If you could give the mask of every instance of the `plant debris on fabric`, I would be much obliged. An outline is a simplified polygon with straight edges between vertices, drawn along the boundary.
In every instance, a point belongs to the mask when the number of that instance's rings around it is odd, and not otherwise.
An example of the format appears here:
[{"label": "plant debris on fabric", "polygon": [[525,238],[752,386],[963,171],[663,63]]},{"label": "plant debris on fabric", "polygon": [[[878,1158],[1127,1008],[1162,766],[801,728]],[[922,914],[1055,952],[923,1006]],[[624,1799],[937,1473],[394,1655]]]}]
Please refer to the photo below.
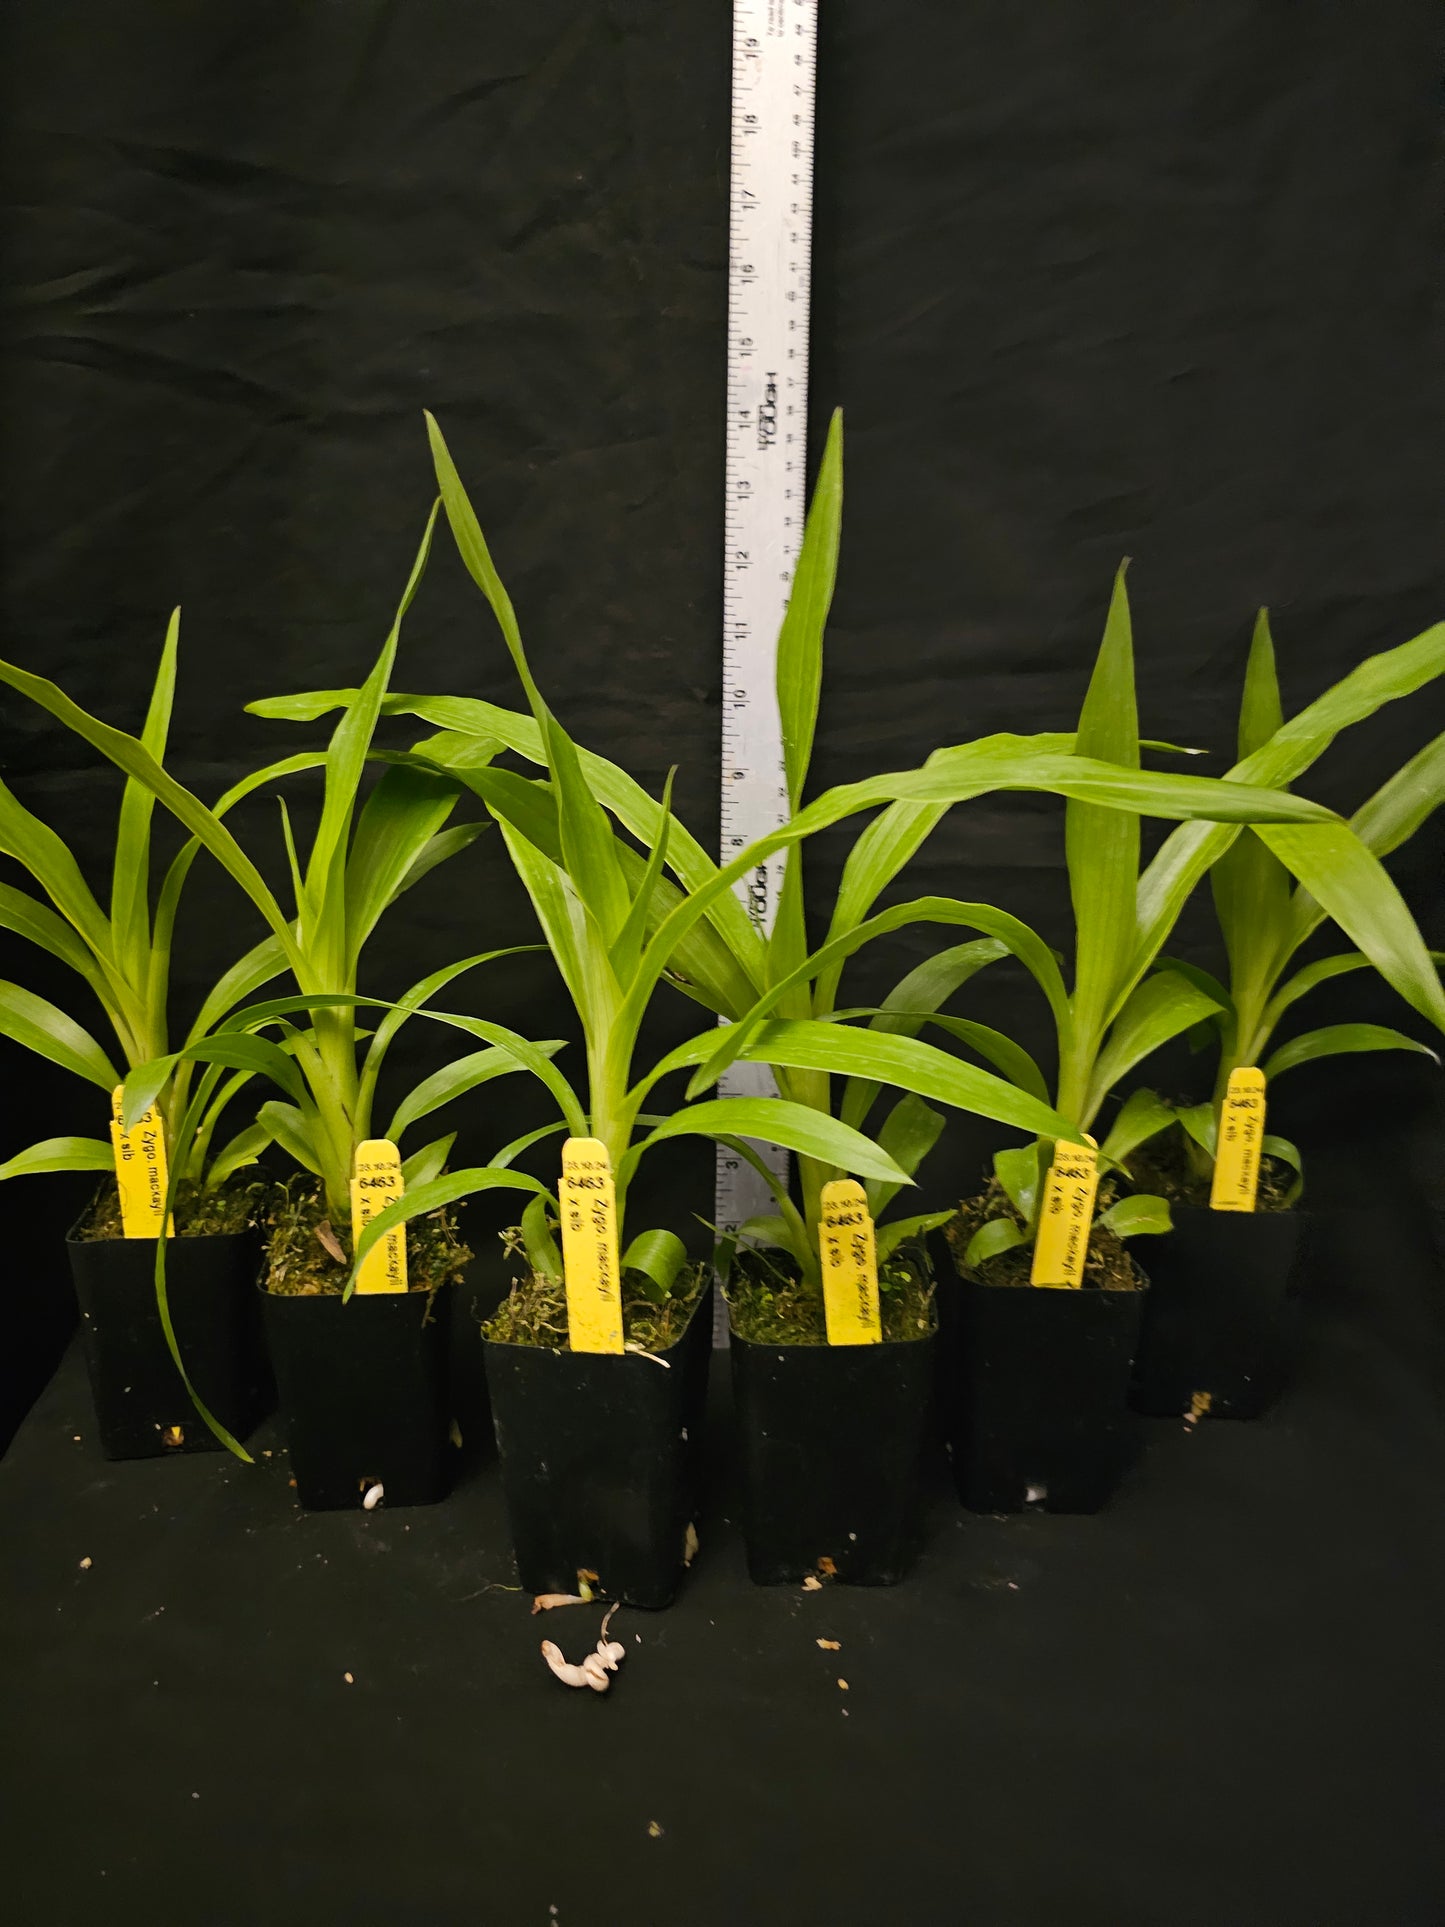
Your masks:
[{"label": "plant debris on fabric", "polygon": [[[990,1285],[1029,1286],[1034,1251],[1031,1244],[1017,1246],[992,1258],[977,1268],[964,1265],[964,1254],[973,1235],[984,1222],[1006,1216],[1021,1224],[1022,1220],[996,1178],[991,1180],[984,1193],[960,1203],[958,1213],[944,1230],[960,1275],[981,1278]],[[1143,1288],[1144,1276],[1123,1242],[1113,1232],[1094,1223],[1083,1268],[1083,1287],[1131,1291]],[[1117,1188],[1112,1179],[1104,1179],[1099,1185],[1095,1214],[1103,1212],[1114,1200]]]},{"label": "plant debris on fabric", "polygon": [[[621,1283],[624,1343],[631,1348],[651,1353],[665,1352],[681,1338],[709,1278],[708,1264],[696,1264],[680,1272],[669,1295],[658,1300],[654,1283],[640,1274],[624,1271]],[[568,1352],[570,1348],[564,1281],[531,1271],[514,1282],[507,1298],[481,1329],[485,1338],[493,1342],[523,1345]],[[504,1249],[511,1258],[525,1257],[520,1227],[502,1233]]]},{"label": "plant debris on fabric", "polygon": [[[235,1177],[213,1190],[204,1190],[195,1180],[182,1180],[177,1187],[173,1213],[177,1236],[194,1237],[236,1234],[262,1222],[274,1186],[270,1180],[249,1175]],[[112,1179],[104,1184],[75,1234],[81,1241],[105,1241],[124,1238],[118,1188]]]},{"label": "plant debris on fabric", "polygon": [[[828,1343],[822,1293],[802,1279],[792,1258],[777,1247],[740,1246],[735,1254],[725,1292],[735,1332],[747,1342],[822,1345]],[[885,1341],[903,1341],[921,1338],[935,1330],[934,1278],[923,1246],[906,1242],[879,1269],[880,1320]]]},{"label": "plant debris on fabric", "polygon": [[[268,1226],[266,1287],[275,1295],[341,1295],[351,1272],[352,1242],[350,1224],[335,1225],[328,1220],[319,1183],[310,1179],[276,1187],[265,1222]],[[408,1221],[406,1228],[408,1290],[431,1292],[459,1278],[473,1254],[457,1235],[453,1214],[444,1209]]]}]

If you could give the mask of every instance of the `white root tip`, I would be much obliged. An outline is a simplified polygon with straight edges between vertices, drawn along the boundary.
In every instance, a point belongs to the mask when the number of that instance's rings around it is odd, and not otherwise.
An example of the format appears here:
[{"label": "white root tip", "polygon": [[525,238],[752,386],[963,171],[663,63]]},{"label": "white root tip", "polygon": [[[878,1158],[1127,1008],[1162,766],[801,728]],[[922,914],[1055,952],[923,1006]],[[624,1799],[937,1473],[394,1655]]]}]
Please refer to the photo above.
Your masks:
[{"label": "white root tip", "polygon": [[384,1486],[381,1482],[377,1482],[368,1487],[362,1499],[363,1508],[367,1510],[374,1510],[384,1497]]},{"label": "white root tip", "polygon": [[[553,1641],[542,1641],[540,1650],[545,1662],[556,1677],[571,1687],[590,1687],[598,1691],[606,1691],[610,1681],[608,1674],[596,1661],[596,1655],[589,1655],[581,1666],[571,1664],[566,1660],[559,1647]],[[595,1662],[590,1668],[588,1661]]]}]

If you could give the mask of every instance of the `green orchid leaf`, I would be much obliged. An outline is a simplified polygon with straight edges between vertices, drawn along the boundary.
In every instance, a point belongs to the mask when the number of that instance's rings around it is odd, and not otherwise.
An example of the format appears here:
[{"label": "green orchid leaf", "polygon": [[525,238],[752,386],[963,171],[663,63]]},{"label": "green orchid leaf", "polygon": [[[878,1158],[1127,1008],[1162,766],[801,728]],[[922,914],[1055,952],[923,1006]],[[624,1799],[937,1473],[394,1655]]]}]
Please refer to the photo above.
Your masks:
[{"label": "green orchid leaf", "polygon": [[285,970],[287,961],[284,949],[274,934],[262,940],[226,971],[207,994],[187,1039],[188,1043],[196,1041],[207,1034],[237,1006]]},{"label": "green orchid leaf", "polygon": [[1262,1140],[1262,1152],[1289,1166],[1295,1172],[1295,1179],[1286,1192],[1283,1203],[1287,1209],[1296,1204],[1304,1189],[1304,1174],[1302,1158],[1297,1146],[1291,1141],[1273,1134],[1266,1134]]},{"label": "green orchid leaf", "polygon": [[630,1241],[621,1258],[622,1273],[640,1274],[650,1281],[652,1289],[647,1295],[659,1302],[666,1299],[687,1260],[686,1249],[681,1239],[668,1230],[650,1230],[642,1233]]},{"label": "green orchid leaf", "polygon": [[1445,1030],[1445,991],[1420,931],[1388,873],[1345,824],[1312,826],[1260,825],[1258,834],[1406,1002],[1439,1029]]},{"label": "green orchid leaf", "polygon": [[[398,1106],[384,1134],[388,1140],[396,1143],[410,1126],[448,1103],[497,1077],[516,1073],[528,1068],[507,1049],[494,1045],[453,1061],[417,1084]],[[550,1057],[565,1047],[565,1039],[536,1043],[534,1049]]]},{"label": "green orchid leaf", "polygon": [[[927,1014],[940,1010],[948,999],[979,970],[1011,953],[1007,945],[996,938],[984,938],[944,949],[908,972],[885,998],[882,1007],[872,1013],[869,1028],[894,1034],[917,1036],[924,1026]],[[882,1087],[872,1080],[850,1080],[845,1088],[838,1115],[856,1128],[862,1128]],[[820,1001],[816,1014],[823,1015],[828,1006]],[[840,1014],[828,1009],[830,1019]]]},{"label": "green orchid leaf", "polygon": [[807,1020],[778,1020],[762,1025],[753,1042],[740,1054],[745,1060],[846,1076],[862,1076],[1039,1135],[1068,1138],[1072,1128],[1060,1114],[1012,1084],[918,1040],[852,1029],[847,1026]]},{"label": "green orchid leaf", "polygon": [[1000,1218],[987,1221],[974,1233],[965,1250],[964,1263],[967,1268],[976,1269],[1002,1253],[1031,1242],[1033,1233],[1010,1218]]},{"label": "green orchid leaf", "polygon": [[671,799],[676,771],[674,767],[667,775],[662,802],[662,827],[654,846],[649,854],[642,874],[637,880],[631,906],[620,931],[609,952],[609,960],[620,983],[628,981],[636,968],[648,930],[655,925],[655,898],[665,863],[672,822]]},{"label": "green orchid leaf", "polygon": [[780,1216],[761,1214],[749,1218],[738,1228],[737,1238],[755,1245],[773,1247],[798,1258],[796,1227]]},{"label": "green orchid leaf", "polygon": [[358,955],[385,910],[400,894],[412,870],[440,834],[456,805],[458,793],[455,783],[408,767],[387,767],[358,812],[349,852],[345,857],[344,888],[347,949],[352,956]]},{"label": "green orchid leaf", "polygon": [[954,1218],[956,1211],[951,1208],[897,1220],[875,1228],[875,1251],[877,1263],[884,1266],[903,1243],[924,1238],[932,1231],[940,1229]]},{"label": "green orchid leaf", "polygon": [[[906,1093],[892,1108],[878,1133],[877,1143],[910,1178],[914,1177],[921,1163],[934,1146],[945,1125],[945,1117],[912,1093]],[[870,1214],[877,1219],[897,1194],[898,1186],[870,1179],[865,1186]]]},{"label": "green orchid leaf", "polygon": [[524,1251],[529,1265],[534,1274],[554,1285],[561,1285],[564,1280],[563,1260],[549,1221],[549,1209],[554,1207],[554,1201],[544,1190],[529,1201],[522,1214],[521,1227]]},{"label": "green orchid leaf", "polygon": [[1266,1036],[1272,1033],[1289,1007],[1320,984],[1342,974],[1373,967],[1369,958],[1356,951],[1329,956],[1304,967],[1278,987],[1266,1008],[1261,1028]]},{"label": "green orchid leaf", "polygon": [[354,1290],[356,1275],[368,1254],[388,1231],[398,1228],[417,1216],[424,1215],[467,1198],[497,1188],[524,1190],[540,1195],[544,1190],[537,1180],[514,1170],[477,1167],[440,1176],[405,1192],[367,1223],[356,1245],[352,1272],[343,1295],[349,1298]]},{"label": "green orchid leaf", "polygon": [[1000,1031],[972,1020],[936,1013],[927,1021],[985,1058],[1011,1083],[1043,1104],[1049,1104],[1048,1085],[1037,1063],[1026,1050]]},{"label": "green orchid leaf", "polygon": [[211,1159],[205,1173],[204,1189],[213,1193],[238,1171],[256,1163],[260,1155],[272,1141],[272,1134],[259,1119],[238,1133]]},{"label": "green orchid leaf", "polygon": [[1217,1120],[1214,1106],[1210,1102],[1198,1105],[1178,1108],[1175,1113],[1177,1120],[1187,1134],[1212,1160],[1216,1155],[1217,1131]]},{"label": "green orchid leaf", "polygon": [[512,1140],[489,1160],[494,1168],[507,1168],[524,1152],[536,1144],[567,1131],[567,1126],[565,1122],[552,1124],[529,1131]]},{"label": "green orchid leaf", "polygon": [[1392,1049],[1404,1050],[1429,1056],[1438,1064],[1440,1059],[1437,1053],[1422,1043],[1397,1030],[1370,1023],[1346,1023],[1321,1028],[1296,1037],[1274,1051],[1262,1067],[1267,1083],[1299,1065],[1334,1055]]},{"label": "green orchid leaf", "polygon": [[1136,1194],[1119,1199],[1096,1218],[1096,1226],[1110,1230],[1121,1239],[1142,1235],[1161,1235],[1174,1229],[1168,1200],[1157,1196]]},{"label": "green orchid leaf", "polygon": [[[1341,730],[1369,716],[1384,704],[1411,694],[1445,671],[1445,622],[1398,647],[1371,657],[1276,731],[1269,741],[1234,766],[1224,781],[1274,785],[1294,781],[1314,763]],[[1150,967],[1197,883],[1238,834],[1224,821],[1212,825],[1200,820],[1177,829],[1168,837],[1140,879],[1138,899],[1139,939],[1132,964],[1136,981]]]},{"label": "green orchid leaf", "polygon": [[36,944],[67,964],[94,987],[103,1000],[109,995],[108,979],[90,951],[68,922],[49,907],[10,885],[0,883],[0,925]]},{"label": "green orchid leaf", "polygon": [[[1066,811],[1067,863],[1076,930],[1076,965],[1072,1006],[1075,1025],[1084,1040],[1100,1036],[1118,1001],[1134,944],[1134,905],[1139,872],[1140,824],[1136,814],[1070,799]],[[1140,767],[1131,621],[1125,581],[1127,562],[1116,574],[1105,630],[1079,720],[1077,753],[1133,770]]]},{"label": "green orchid leaf", "polygon": [[[1231,979],[1248,1005],[1253,1008],[1283,952],[1290,912],[1291,879],[1277,857],[1248,829],[1212,865],[1209,875],[1217,915],[1230,963]],[[1241,762],[1263,748],[1284,724],[1267,611],[1259,611],[1247,666],[1238,732],[1238,755]]]},{"label": "green orchid leaf", "polygon": [[402,1160],[400,1168],[404,1189],[413,1189],[441,1175],[445,1167],[457,1134],[453,1132],[434,1140]]},{"label": "green orchid leaf", "polygon": [[1038,1143],[1026,1146],[1001,1150],[994,1155],[993,1166],[995,1176],[1011,1202],[1029,1226],[1034,1222],[1042,1183],[1048,1167],[1042,1148]]},{"label": "green orchid leaf", "polygon": [[433,502],[408,580],[386,639],[355,704],[343,711],[327,748],[322,809],[306,868],[303,904],[297,907],[315,927],[315,939],[324,947],[334,967],[348,955],[347,908],[348,841],[356,813],[357,798],[394,661],[401,628],[427,566],[439,505]]},{"label": "green orchid leaf", "polygon": [[[1409,838],[1445,800],[1445,733],[1432,741],[1389,779],[1350,819],[1350,827],[1372,854],[1383,859]],[[1306,888],[1296,892],[1291,904],[1284,954],[1292,955],[1325,919],[1326,913]]]},{"label": "green orchid leaf", "polygon": [[27,1049],[103,1089],[108,1095],[121,1080],[101,1047],[91,1035],[54,1004],[12,983],[0,981],[0,1032]]},{"label": "green orchid leaf", "polygon": [[304,1169],[318,1177],[322,1175],[321,1162],[315,1147],[316,1118],[303,1107],[269,1099],[258,1108],[257,1121],[274,1141]]},{"label": "green orchid leaf", "polygon": [[[829,961],[837,955],[849,955],[875,939],[917,924],[933,923],[981,929],[1025,963],[1046,994],[1060,1024],[1068,1024],[1068,998],[1053,955],[1027,924],[991,906],[930,897],[895,906],[849,931],[803,961],[767,990],[739,1024],[722,1028],[712,1057],[699,1068],[688,1089],[691,1095],[710,1087],[747,1048],[759,1023],[780,1005],[790,993],[821,977]],[[872,1029],[890,1035],[914,1035],[930,1013],[926,1002],[912,1011],[891,1016],[880,1009]]]},{"label": "green orchid leaf", "polygon": [[477,954],[450,964],[430,974],[409,988],[379,1022],[364,1063],[362,1079],[362,1108],[369,1111],[371,1096],[387,1053],[403,1025],[423,1008],[442,989],[459,977],[482,964],[515,955],[536,954],[541,946],[526,945],[508,947]]},{"label": "green orchid leaf", "polygon": [[[69,924],[107,972],[122,968],[114,952],[112,931],[63,839],[19,803],[7,786],[0,781],[0,852],[15,859],[47,894],[62,919]],[[21,682],[22,693],[32,693]]]},{"label": "green orchid leaf", "polygon": [[1141,1087],[1128,1095],[1100,1148],[1100,1160],[1115,1163],[1127,1169],[1127,1160],[1136,1148],[1175,1125],[1178,1120],[1176,1109],[1151,1090]]},{"label": "green orchid leaf", "polygon": [[114,1151],[110,1141],[63,1135],[40,1141],[0,1164],[0,1180],[44,1173],[85,1171],[114,1172]]},{"label": "green orchid leaf", "polygon": [[[149,898],[150,862],[150,831],[155,799],[148,786],[131,775],[124,787],[117,828],[113,867],[111,926],[117,955],[132,982],[143,983],[149,964],[151,935]],[[177,608],[171,614],[140,742],[158,764],[164,761],[175,688],[180,612]]]},{"label": "green orchid leaf", "polygon": [[222,1031],[188,1046],[182,1051],[152,1060],[128,1073],[124,1082],[123,1117],[129,1129],[155,1100],[181,1063],[186,1062],[213,1064],[265,1076],[295,1102],[304,1102],[307,1094],[305,1082],[292,1057],[270,1040],[249,1034]]},{"label": "green orchid leaf", "polygon": [[1165,1043],[1213,1012],[1214,999],[1177,973],[1165,971],[1148,978],[1132,992],[1114,1022],[1097,1058],[1086,1102],[1084,1124],[1091,1123],[1107,1095],[1123,1077]]},{"label": "green orchid leaf", "polygon": [[[19,690],[115,763],[126,775],[138,778],[211,853],[243,888],[281,940],[293,968],[305,972],[305,961],[293,937],[289,922],[255,866],[216,815],[169,775],[138,740],[101,722],[77,706],[53,683],[6,662],[0,662],[0,680]],[[64,861],[54,851],[38,856],[15,846],[14,829],[6,805],[8,794],[0,784],[0,848],[19,858],[101,958],[110,959],[109,929],[84,884],[79,884],[89,907],[73,893],[70,879],[80,880],[72,859],[55,837]]]},{"label": "green orchid leaf", "polygon": [[1187,961],[1168,955],[1162,955],[1156,960],[1158,972],[1172,972],[1189,982],[1222,1011],[1232,1016],[1234,1011],[1233,1000],[1227,987],[1211,973]]},{"label": "green orchid leaf", "polygon": [[799,807],[810,761],[821,689],[824,634],[834,589],[840,541],[843,488],[842,412],[834,410],[806,521],[802,545],[776,647],[776,691],[782,731],[785,771],[790,809]]},{"label": "green orchid leaf", "polygon": [[696,1135],[715,1139],[721,1134],[759,1139],[831,1165],[862,1179],[873,1177],[905,1186],[913,1181],[872,1141],[820,1111],[785,1099],[740,1097],[709,1100],[681,1109],[628,1151],[617,1169],[617,1184],[621,1190],[629,1180],[641,1155],[656,1143],[681,1136]]}]

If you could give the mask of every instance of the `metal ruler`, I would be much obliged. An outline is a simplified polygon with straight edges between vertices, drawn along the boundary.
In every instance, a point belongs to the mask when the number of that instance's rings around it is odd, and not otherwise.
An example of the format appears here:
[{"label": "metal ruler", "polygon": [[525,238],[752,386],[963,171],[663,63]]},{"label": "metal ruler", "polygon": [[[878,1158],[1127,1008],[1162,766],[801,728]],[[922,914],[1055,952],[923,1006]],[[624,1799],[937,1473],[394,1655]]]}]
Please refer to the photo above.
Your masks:
[{"label": "metal ruler", "polygon": [[[817,0],[733,0],[733,39],[723,607],[724,611],[721,820],[723,861],[786,820],[788,812],[775,684],[776,641],[801,543],[806,509],[807,384]],[[760,1175],[720,1146],[717,1159],[716,1224],[726,1230],[775,1207]],[[779,857],[755,870],[738,892],[758,930],[771,930],[784,864]],[[718,1088],[728,1095],[776,1094],[767,1068],[741,1064],[728,1072]],[[786,1174],[787,1153],[758,1146],[771,1169]],[[726,1342],[726,1314],[720,1306],[718,1340]]]}]

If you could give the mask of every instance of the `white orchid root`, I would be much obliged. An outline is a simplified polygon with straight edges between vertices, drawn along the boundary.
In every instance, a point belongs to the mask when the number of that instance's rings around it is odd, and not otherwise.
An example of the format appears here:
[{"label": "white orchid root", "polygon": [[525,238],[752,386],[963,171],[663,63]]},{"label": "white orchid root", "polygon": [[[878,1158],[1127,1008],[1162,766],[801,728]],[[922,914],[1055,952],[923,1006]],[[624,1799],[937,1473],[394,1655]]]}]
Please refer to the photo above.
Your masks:
[{"label": "white orchid root", "polygon": [[627,1653],[621,1641],[607,1640],[606,1633],[614,1606],[604,1619],[597,1648],[578,1664],[568,1662],[559,1647],[551,1640],[541,1642],[541,1654],[549,1668],[558,1679],[571,1687],[588,1687],[599,1693],[606,1692],[611,1684],[611,1676]]}]

